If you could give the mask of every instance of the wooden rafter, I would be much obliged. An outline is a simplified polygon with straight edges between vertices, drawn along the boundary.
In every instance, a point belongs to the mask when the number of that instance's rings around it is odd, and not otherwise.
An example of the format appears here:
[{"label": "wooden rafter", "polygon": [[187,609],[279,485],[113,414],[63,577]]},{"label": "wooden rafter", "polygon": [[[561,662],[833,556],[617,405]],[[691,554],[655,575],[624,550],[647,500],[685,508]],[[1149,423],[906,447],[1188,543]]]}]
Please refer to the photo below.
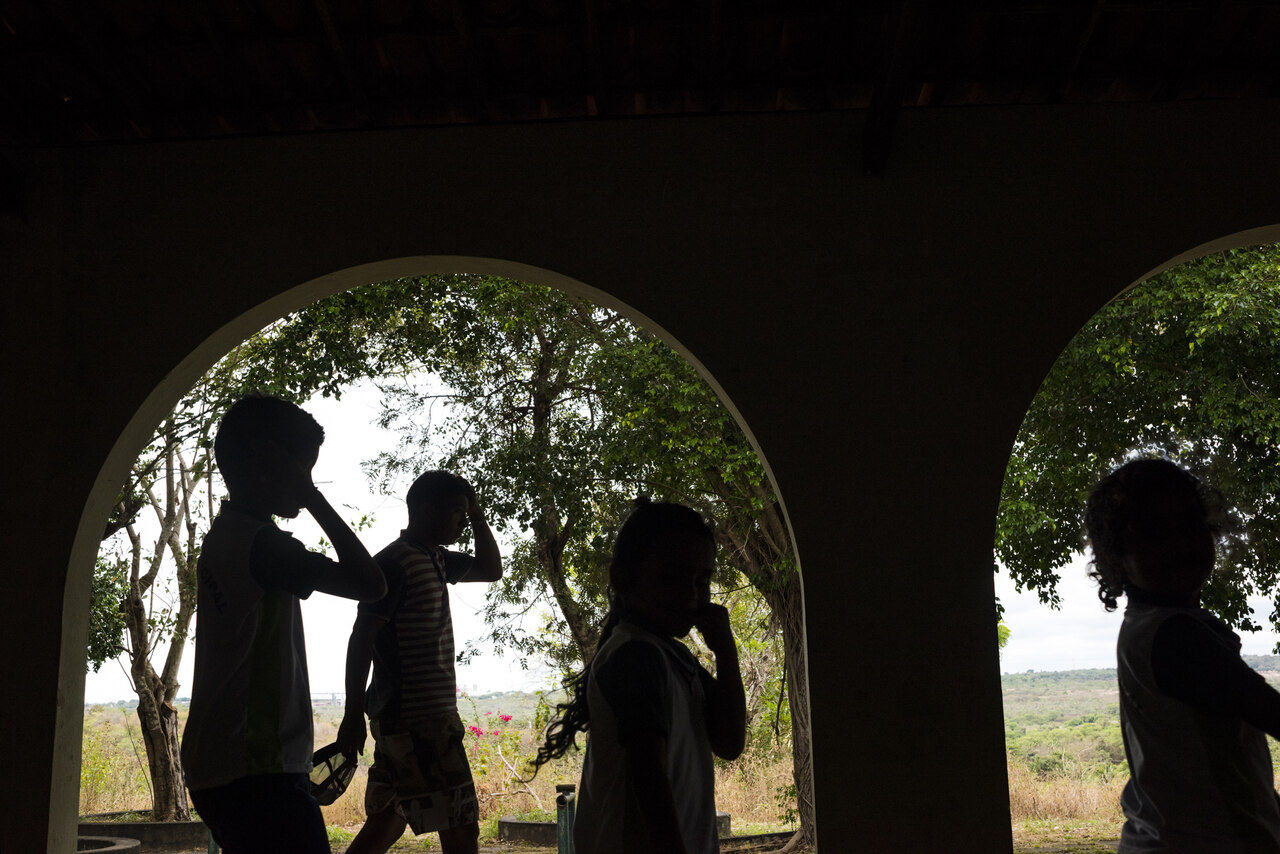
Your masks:
[{"label": "wooden rafter", "polygon": [[354,77],[344,44],[336,25],[327,0],[314,0],[315,9],[320,20],[330,49],[336,61],[347,89],[348,94],[353,101],[360,102],[364,100]]},{"label": "wooden rafter", "polygon": [[893,132],[914,66],[914,52],[918,47],[918,30],[921,18],[918,0],[894,0],[885,16],[881,43],[884,48],[867,115],[862,140],[863,168],[866,175],[873,177],[883,176],[887,168]]}]

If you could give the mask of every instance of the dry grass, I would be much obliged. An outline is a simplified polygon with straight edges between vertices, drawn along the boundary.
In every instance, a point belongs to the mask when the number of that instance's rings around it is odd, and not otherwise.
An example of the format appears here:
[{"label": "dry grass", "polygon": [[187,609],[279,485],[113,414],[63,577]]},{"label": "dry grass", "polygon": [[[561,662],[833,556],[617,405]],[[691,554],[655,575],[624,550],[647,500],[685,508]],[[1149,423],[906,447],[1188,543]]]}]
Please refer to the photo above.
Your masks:
[{"label": "dry grass", "polygon": [[785,798],[780,804],[781,790],[793,783],[789,744],[775,750],[751,750],[732,763],[717,763],[716,780],[716,801],[718,809],[730,813],[734,833],[749,833],[791,829],[796,825],[782,821],[784,811],[794,805]]},{"label": "dry grass", "polygon": [[1009,781],[1011,815],[1014,822],[1053,819],[1120,821],[1119,799],[1126,778],[1118,778],[1108,782],[1085,776],[1056,776],[1044,779],[1039,778],[1023,764],[1014,759],[1007,762]]},{"label": "dry grass", "polygon": [[[1040,778],[1016,760],[1008,762],[1010,809],[1018,851],[1081,850],[1052,847],[1060,842],[1064,845],[1100,845],[1118,836],[1122,818],[1118,805],[1124,777],[1107,782],[1084,773]],[[133,711],[103,706],[86,712],[80,799],[80,814],[150,809],[150,796]],[[505,756],[491,750],[473,759],[483,829],[492,837],[498,816],[538,811],[554,815],[556,783],[578,781],[582,755],[577,753],[546,767],[528,787],[520,781],[514,754],[532,752],[532,733],[521,730],[518,742],[507,740],[500,745]],[[791,783],[789,752],[783,749],[752,751],[733,763],[717,763],[717,805],[731,814],[735,833],[748,833],[789,828],[780,819],[787,804],[779,804],[779,789]],[[365,820],[363,801],[368,768],[361,767],[347,792],[336,803],[323,809],[327,825],[356,830]],[[329,743],[336,734],[335,722],[318,715],[316,722],[316,744]],[[419,846],[435,835],[419,840]]]},{"label": "dry grass", "polygon": [[1085,772],[1039,777],[1018,760],[1010,758],[1007,763],[1014,848],[1020,854],[1099,854],[1112,851],[1123,821],[1119,801],[1126,777],[1105,780]]},{"label": "dry grass", "polygon": [[152,809],[152,804],[146,758],[134,712],[116,707],[96,707],[84,716],[79,806],[80,815]]},{"label": "dry grass", "polygon": [[[735,832],[759,832],[765,829],[788,829],[779,820],[778,789],[791,783],[789,758],[751,753],[732,763],[725,763],[717,769],[717,807],[731,814]],[[490,762],[486,770],[476,769],[474,776],[479,804],[482,830],[490,837],[496,832],[496,821],[500,816],[544,813],[551,820],[556,810],[556,784],[576,783],[580,776],[582,755],[578,753],[545,767],[532,782],[525,784],[512,766]],[[332,805],[322,808],[326,824],[354,830],[363,824],[365,817],[363,802],[368,770],[361,766],[346,793]]]}]

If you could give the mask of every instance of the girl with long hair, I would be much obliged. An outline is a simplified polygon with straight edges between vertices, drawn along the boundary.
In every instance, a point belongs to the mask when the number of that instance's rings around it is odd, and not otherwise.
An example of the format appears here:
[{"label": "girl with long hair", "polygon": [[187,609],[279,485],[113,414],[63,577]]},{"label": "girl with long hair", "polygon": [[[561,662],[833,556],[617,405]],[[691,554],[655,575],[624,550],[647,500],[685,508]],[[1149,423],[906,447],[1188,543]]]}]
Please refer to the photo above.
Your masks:
[{"label": "girl with long hair", "polygon": [[[573,747],[578,734],[590,730],[574,828],[575,849],[581,854],[625,854],[660,851],[675,854],[714,854],[717,850],[712,755],[734,760],[745,747],[746,706],[736,646],[725,607],[710,602],[710,584],[716,562],[712,530],[697,512],[680,504],[639,501],[618,532],[610,566],[610,608],[596,655],[582,674],[567,684],[571,699],[560,706],[534,763],[535,769]],[[680,640],[696,628],[715,657],[716,674],[713,678]]]}]

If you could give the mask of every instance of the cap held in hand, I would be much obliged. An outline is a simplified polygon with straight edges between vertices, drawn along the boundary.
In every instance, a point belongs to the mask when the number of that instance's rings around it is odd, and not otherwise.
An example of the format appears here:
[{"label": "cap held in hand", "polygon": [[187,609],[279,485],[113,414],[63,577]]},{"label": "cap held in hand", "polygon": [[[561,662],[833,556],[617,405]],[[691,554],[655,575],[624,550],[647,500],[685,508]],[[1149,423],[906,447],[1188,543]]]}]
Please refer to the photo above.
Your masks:
[{"label": "cap held in hand", "polygon": [[345,791],[353,778],[357,765],[357,757],[343,755],[337,742],[325,746],[316,751],[313,756],[313,768],[310,775],[312,794],[320,805],[327,806],[335,802]]}]

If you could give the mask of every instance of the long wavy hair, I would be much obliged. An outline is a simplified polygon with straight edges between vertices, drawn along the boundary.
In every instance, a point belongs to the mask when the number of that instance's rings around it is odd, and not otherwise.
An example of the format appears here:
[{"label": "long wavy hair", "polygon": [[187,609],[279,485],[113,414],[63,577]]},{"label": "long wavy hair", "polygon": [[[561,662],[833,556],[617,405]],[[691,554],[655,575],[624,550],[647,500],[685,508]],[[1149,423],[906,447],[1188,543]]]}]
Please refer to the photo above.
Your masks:
[{"label": "long wavy hair", "polygon": [[[639,498],[620,528],[614,543],[609,569],[608,599],[609,606],[601,631],[596,653],[602,648],[625,613],[627,595],[632,589],[647,560],[678,542],[686,541],[690,538],[705,538],[709,543],[713,541],[713,530],[698,512],[682,504],[667,502],[652,502],[646,498]],[[544,742],[531,762],[532,778],[544,764],[563,755],[576,746],[577,736],[589,730],[588,688],[591,669],[589,663],[583,670],[566,680],[562,685],[570,697],[563,703],[557,704],[553,718],[546,730]]]},{"label": "long wavy hair", "polygon": [[1168,515],[1170,498],[1203,520],[1217,542],[1223,534],[1220,496],[1190,472],[1164,458],[1135,459],[1123,465],[1097,483],[1089,497],[1085,509],[1086,538],[1093,554],[1088,574],[1098,585],[1098,596],[1107,611],[1117,610],[1117,600],[1129,582],[1124,569],[1124,559],[1133,543],[1156,538],[1168,531],[1172,522]]}]

